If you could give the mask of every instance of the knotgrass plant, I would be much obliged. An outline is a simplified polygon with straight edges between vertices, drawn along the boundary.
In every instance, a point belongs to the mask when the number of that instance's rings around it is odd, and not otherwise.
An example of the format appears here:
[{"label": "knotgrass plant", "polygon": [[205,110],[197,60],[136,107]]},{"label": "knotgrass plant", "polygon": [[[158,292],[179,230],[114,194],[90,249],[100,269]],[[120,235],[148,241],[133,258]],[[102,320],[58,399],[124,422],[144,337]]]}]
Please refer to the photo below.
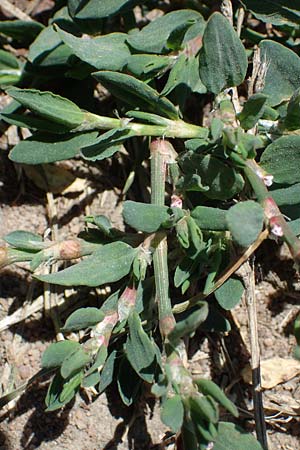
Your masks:
[{"label": "knotgrass plant", "polygon": [[[47,241],[28,231],[15,231],[4,237],[8,245],[1,249],[1,266],[27,260],[36,280],[63,286],[112,286],[113,294],[97,307],[81,307],[71,314],[61,330],[66,338],[49,346],[42,358],[42,372],[54,373],[46,399],[47,410],[52,411],[67,405],[81,388],[92,389],[97,396],[115,381],[123,402],[130,406],[142,393],[144,384],[150,385],[152,393],[160,399],[162,420],[176,436],[178,449],[260,449],[261,444],[233,423],[219,421],[219,404],[237,418],[238,410],[213,381],[201,377],[194,379],[186,364],[186,338],[198,330],[230,332],[230,322],[221,314],[238,304],[244,292],[244,284],[234,273],[267,237],[286,242],[296,263],[300,256],[299,230],[300,156],[300,59],[295,51],[300,13],[300,7],[287,8],[284,1],[270,2],[243,0],[234,12],[229,1],[220,2],[221,12],[210,12],[210,1],[187,2],[190,9],[179,8],[167,11],[149,23],[138,22],[138,14],[144,17],[162,2],[154,1],[69,0],[66,5],[56,11],[46,28],[36,22],[7,21],[0,23],[0,32],[14,39],[28,39],[31,43],[26,64],[2,49],[0,81],[13,101],[0,114],[5,122],[30,129],[32,135],[15,146],[8,155],[13,162],[33,165],[48,164],[78,156],[93,163],[112,157],[125,146],[133,167],[126,184],[128,192],[141,163],[149,159],[151,203],[127,200],[122,207],[126,231],[115,229],[106,216],[88,216],[86,232],[77,238],[58,242]],[[102,115],[81,98],[78,103],[46,90],[47,82],[66,78],[84,92],[97,82],[109,92],[116,102],[117,114]],[[56,272],[41,276],[38,268],[61,261],[71,261],[81,257],[85,259]],[[275,28],[274,39],[265,39],[266,34],[253,28],[248,20],[251,15]],[[205,101],[211,107],[201,126],[198,116]],[[84,339],[78,342],[71,339],[73,333],[84,329]],[[16,395],[18,391],[1,398],[2,405]],[[193,109],[197,108],[196,119],[192,124]],[[287,223],[285,213],[293,220]]]}]

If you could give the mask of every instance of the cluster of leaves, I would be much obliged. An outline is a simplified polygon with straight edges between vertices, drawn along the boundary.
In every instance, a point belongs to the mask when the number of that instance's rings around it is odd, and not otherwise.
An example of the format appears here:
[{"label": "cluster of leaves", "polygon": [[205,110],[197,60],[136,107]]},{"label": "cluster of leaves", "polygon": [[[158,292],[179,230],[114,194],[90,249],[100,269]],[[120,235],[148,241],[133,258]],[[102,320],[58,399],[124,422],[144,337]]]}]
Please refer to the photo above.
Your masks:
[{"label": "cluster of leaves", "polygon": [[[0,82],[13,100],[1,113],[1,120],[30,130],[33,134],[14,147],[9,156],[12,161],[27,164],[47,164],[79,156],[93,163],[111,157],[125,146],[135,174],[143,160],[149,159],[147,137],[171,138],[174,145],[164,142],[164,166],[167,170],[169,207],[154,200],[151,204],[126,200],[122,209],[125,225],[138,233],[122,232],[114,228],[105,216],[87,217],[87,230],[78,239],[53,243],[45,242],[38,236],[25,231],[13,232],[5,237],[7,244],[3,264],[28,260],[33,271],[43,264],[87,256],[80,262],[50,275],[36,275],[36,279],[65,286],[99,286],[113,283],[114,293],[99,307],[78,309],[68,318],[62,331],[67,337],[73,331],[85,330],[88,337],[79,343],[70,339],[50,345],[42,357],[42,368],[56,371],[45,401],[49,410],[60,408],[71,400],[81,387],[92,387],[100,394],[115,380],[122,400],[129,406],[141,394],[143,383],[151,383],[153,395],[161,398],[163,421],[175,432],[182,430],[182,440],[186,449],[205,449],[211,441],[216,449],[262,448],[253,438],[231,423],[219,422],[218,403],[237,417],[237,410],[214,383],[205,379],[193,380],[183,365],[177,376],[173,370],[181,351],[182,338],[193,334],[198,329],[221,332],[230,331],[230,323],[222,314],[222,310],[231,310],[240,300],[245,288],[239,278],[230,275],[219,284],[220,275],[232,264],[231,257],[234,248],[247,249],[258,242],[264,229],[288,243],[296,262],[299,258],[300,190],[300,59],[294,50],[297,45],[300,4],[289,8],[287,1],[267,2],[243,0],[240,5],[261,21],[273,24],[276,39],[265,39],[265,35],[249,26],[244,27],[240,38],[228,19],[219,12],[210,13],[209,2],[190,2],[190,9],[171,10],[142,26],[133,10],[138,4],[141,17],[145,18],[158,5],[159,1],[109,0],[70,0],[56,11],[46,27],[36,22],[8,21],[0,23],[0,31],[14,42],[30,43],[28,61],[24,63],[6,51],[0,51]],[[165,287],[154,262],[153,278],[152,259],[166,236],[169,244],[169,257],[162,261],[161,271],[169,264],[167,287],[173,294],[172,307],[178,319],[167,336],[157,334],[157,319],[161,328],[164,317],[157,314],[156,303]],[[101,115],[92,93],[96,82],[109,91],[119,112],[116,118]],[[207,94],[215,96],[206,128],[192,123],[191,105],[201,105]],[[240,112],[234,109],[234,90],[238,85],[245,94],[247,74],[252,77],[252,89]],[[62,96],[44,90],[49,80],[55,86],[61,78],[68,78],[68,87]],[[251,73],[254,43],[258,45],[260,63],[256,73]],[[151,170],[151,190],[157,190],[156,167]],[[128,191],[134,182],[132,175],[125,184]],[[282,213],[293,219],[287,225]],[[132,142],[138,142],[138,155]],[[174,147],[182,148],[178,155]]]}]

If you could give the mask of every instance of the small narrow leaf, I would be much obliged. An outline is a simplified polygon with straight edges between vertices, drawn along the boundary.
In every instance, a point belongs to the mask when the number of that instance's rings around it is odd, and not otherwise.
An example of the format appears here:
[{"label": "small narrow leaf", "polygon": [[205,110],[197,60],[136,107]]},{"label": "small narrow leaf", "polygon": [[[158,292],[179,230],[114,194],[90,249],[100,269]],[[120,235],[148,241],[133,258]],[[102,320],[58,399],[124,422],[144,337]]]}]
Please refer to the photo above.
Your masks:
[{"label": "small narrow leaf", "polygon": [[142,381],[126,358],[124,357],[120,364],[117,379],[118,390],[123,402],[126,406],[130,406],[134,401],[137,395],[141,385]]},{"label": "small narrow leaf", "polygon": [[240,122],[242,128],[246,130],[253,128],[261,117],[263,116],[266,102],[268,97],[265,94],[257,93],[250,97],[245,104],[242,111],[238,114],[238,118]]},{"label": "small narrow leaf", "polygon": [[236,417],[238,417],[238,411],[235,405],[229,400],[221,389],[212,381],[208,379],[199,379],[194,382],[196,383],[198,387],[204,395],[209,395],[232,414]]},{"label": "small narrow leaf", "polygon": [[226,216],[229,230],[231,231],[233,238],[239,245],[243,247],[247,247],[251,245],[257,239],[259,235],[262,230],[264,221],[264,212],[262,207],[257,203],[253,201],[249,200],[250,201],[241,202],[235,205],[228,210]]},{"label": "small narrow leaf", "polygon": [[141,378],[148,382],[152,382],[154,378],[153,365],[155,358],[155,350],[154,345],[145,331],[143,330],[139,316],[136,312],[132,312],[129,317],[128,321],[129,329],[129,334],[126,343],[126,355],[131,365]]},{"label": "small narrow leaf", "polygon": [[184,416],[184,409],[182,401],[180,395],[174,395],[173,397],[166,399],[163,403],[161,413],[161,418],[162,422],[170,428],[175,433],[179,431],[182,425]]},{"label": "small narrow leaf", "polygon": [[95,141],[92,145],[85,146],[81,150],[81,154],[84,159],[94,161],[98,161],[113,156],[116,152],[121,150],[123,142],[127,139],[135,135],[135,133],[131,130],[123,128],[118,129],[113,129],[106,132],[100,135]]},{"label": "small narrow leaf", "polygon": [[98,250],[81,262],[59,272],[47,275],[36,276],[39,280],[66,286],[78,285],[93,286],[99,286],[103,284],[110,283],[120,280],[130,272],[132,262],[138,251],[130,246],[122,242],[115,242],[104,245]]},{"label": "small narrow leaf", "polygon": [[100,395],[111,383],[112,383],[115,364],[116,361],[117,351],[115,350],[114,349],[108,357],[105,363],[101,372],[100,383],[99,381],[98,391]]},{"label": "small narrow leaf", "polygon": [[14,87],[12,87],[6,90],[10,96],[29,109],[33,112],[45,118],[62,124],[69,127],[71,129],[75,128],[83,122],[84,118],[84,114],[76,104],[69,100],[53,93],[45,91],[41,91],[34,89],[21,89]]},{"label": "small narrow leaf", "polygon": [[110,71],[101,71],[92,74],[99,81],[115,96],[126,103],[134,107],[139,107],[141,110],[153,112],[173,119],[178,119],[178,113],[176,108],[168,99],[161,97],[159,93],[145,83],[129,75]]},{"label": "small narrow leaf", "polygon": [[202,81],[209,91],[217,94],[226,88],[236,86],[242,83],[246,75],[247,67],[247,56],[243,45],[230,23],[222,14],[216,12],[208,20],[203,37],[203,46],[200,55],[200,76]]}]

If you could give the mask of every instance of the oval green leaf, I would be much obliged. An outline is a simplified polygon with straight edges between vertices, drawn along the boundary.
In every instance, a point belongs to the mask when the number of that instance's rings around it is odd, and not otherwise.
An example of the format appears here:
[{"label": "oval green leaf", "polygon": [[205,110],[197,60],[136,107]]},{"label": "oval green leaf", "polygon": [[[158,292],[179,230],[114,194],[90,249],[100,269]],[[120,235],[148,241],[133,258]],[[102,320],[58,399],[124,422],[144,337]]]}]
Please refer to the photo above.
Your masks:
[{"label": "oval green leaf", "polygon": [[269,40],[262,40],[259,46],[261,51],[260,58],[264,65],[265,63],[266,75],[264,81],[264,87],[261,93],[268,95],[268,103],[271,107],[279,104],[283,101],[288,101],[296,89],[300,87],[300,58],[295,52],[277,42]]},{"label": "oval green leaf", "polygon": [[234,29],[226,18],[220,13],[216,12],[208,20],[203,37],[203,46],[200,53],[200,76],[203,83],[211,93],[217,94],[226,88],[240,85],[243,81],[246,75],[247,67],[248,63],[245,49]]},{"label": "oval green leaf", "polygon": [[87,307],[85,308],[81,308],[77,310],[70,315],[66,321],[62,331],[75,331],[84,329],[89,328],[97,324],[102,321],[104,317],[104,313],[97,308],[93,307]]},{"label": "oval green leaf", "polygon": [[218,432],[217,436],[213,449],[216,450],[242,450],[263,450],[262,446],[259,443],[252,434],[248,433],[234,423],[224,422],[219,422],[218,427]]},{"label": "oval green leaf", "polygon": [[226,216],[228,227],[231,232],[234,241],[243,247],[248,247],[254,242],[255,242],[263,228],[264,218],[264,210],[259,204],[250,200],[249,201],[241,202],[235,205],[228,210]]},{"label": "oval green leaf", "polygon": [[78,342],[67,340],[63,340],[65,341],[60,341],[52,344],[46,349],[42,356],[41,364],[43,368],[53,368],[61,366],[64,360],[68,356],[81,348],[80,344]]},{"label": "oval green leaf", "polygon": [[184,416],[184,409],[182,401],[179,394],[167,399],[163,402],[161,413],[161,418],[162,422],[170,428],[175,433],[179,431],[182,425]]},{"label": "oval green leaf", "polygon": [[215,291],[215,296],[219,304],[223,309],[228,310],[232,309],[239,303],[244,292],[244,288],[243,284],[239,279],[235,278],[229,278],[226,282],[222,284],[222,286]]},{"label": "oval green leaf", "polygon": [[300,173],[299,169],[300,165],[300,136],[283,136],[276,140],[267,147],[262,156],[260,163],[262,168],[270,174],[272,174],[276,183],[289,184],[300,182]]}]

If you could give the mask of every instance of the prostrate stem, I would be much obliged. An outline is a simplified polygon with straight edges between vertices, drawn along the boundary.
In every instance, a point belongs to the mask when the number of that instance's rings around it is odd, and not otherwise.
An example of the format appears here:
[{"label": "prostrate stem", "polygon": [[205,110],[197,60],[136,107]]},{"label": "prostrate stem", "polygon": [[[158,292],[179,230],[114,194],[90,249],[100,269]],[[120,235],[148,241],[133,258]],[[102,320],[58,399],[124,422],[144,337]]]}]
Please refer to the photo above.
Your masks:
[{"label": "prostrate stem", "polygon": [[259,202],[264,209],[266,218],[269,223],[270,232],[276,237],[282,238],[289,248],[292,256],[298,264],[300,260],[300,241],[293,232],[284,218],[277,205],[266,187],[264,179],[265,179],[266,175],[257,163],[253,160],[248,160],[244,170],[245,174],[249,181],[256,195]]},{"label": "prostrate stem", "polygon": [[172,120],[161,117],[162,125],[137,123],[133,122],[132,119],[126,118],[111,118],[90,113],[86,113],[84,123],[74,130],[72,131],[85,131],[93,129],[99,129],[104,130],[117,129],[121,128],[128,131],[133,136],[155,136],[175,138],[206,138],[208,135],[208,131],[206,128],[187,123],[181,120]]},{"label": "prostrate stem", "polygon": [[[171,303],[169,295],[169,281],[168,272],[167,249],[167,239],[166,234],[159,239],[154,251],[153,258],[154,270],[156,289],[156,297],[158,306],[160,330],[163,337],[165,339],[175,325],[175,320],[173,315]],[[171,146],[167,141],[161,140],[155,140],[150,145],[151,167],[151,203],[156,205],[163,206],[165,202],[166,165],[170,156]]]}]

